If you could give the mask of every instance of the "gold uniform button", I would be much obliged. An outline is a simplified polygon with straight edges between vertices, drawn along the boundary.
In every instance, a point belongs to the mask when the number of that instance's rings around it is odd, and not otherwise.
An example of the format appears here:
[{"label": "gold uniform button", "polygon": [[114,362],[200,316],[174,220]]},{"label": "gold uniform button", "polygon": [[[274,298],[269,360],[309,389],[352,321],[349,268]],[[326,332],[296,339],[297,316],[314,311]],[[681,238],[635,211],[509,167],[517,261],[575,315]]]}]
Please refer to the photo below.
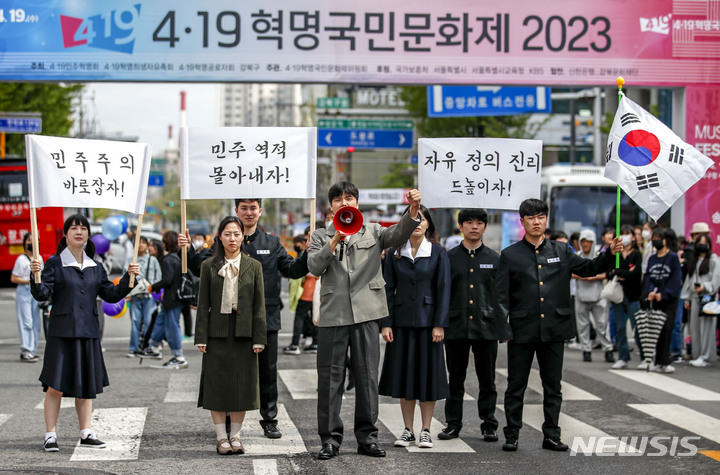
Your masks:
[{"label": "gold uniform button", "polygon": [[539,250],[536,250],[535,253],[538,254],[539,254]]},{"label": "gold uniform button", "polygon": [[471,268],[470,271],[472,274],[474,271],[474,269]]},{"label": "gold uniform button", "polygon": [[473,304],[474,302],[475,301],[471,300],[470,299],[469,304]]},{"label": "gold uniform button", "polygon": [[540,286],[543,286],[544,284],[541,280],[539,283]]},{"label": "gold uniform button", "polygon": [[469,257],[473,258],[476,257],[474,255],[474,254]]},{"label": "gold uniform button", "polygon": [[546,316],[543,314],[541,314],[541,318],[544,318]]},{"label": "gold uniform button", "polygon": [[540,299],[541,302],[544,302],[544,298],[542,296]]},{"label": "gold uniform button", "polygon": [[471,284],[469,286],[471,289],[475,287],[473,286],[475,285]]},{"label": "gold uniform button", "polygon": [[472,320],[473,320],[473,316],[469,316],[469,319]]},{"label": "gold uniform button", "polygon": [[538,265],[538,269],[542,269],[542,265]]}]

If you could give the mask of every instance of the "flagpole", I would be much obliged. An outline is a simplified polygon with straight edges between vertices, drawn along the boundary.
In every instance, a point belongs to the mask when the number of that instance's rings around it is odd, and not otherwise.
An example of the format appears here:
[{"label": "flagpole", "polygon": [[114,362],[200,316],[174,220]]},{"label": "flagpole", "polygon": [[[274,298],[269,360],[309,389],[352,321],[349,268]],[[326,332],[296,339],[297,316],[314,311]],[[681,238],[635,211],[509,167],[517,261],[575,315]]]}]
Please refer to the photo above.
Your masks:
[{"label": "flagpole", "polygon": [[[620,236],[621,218],[621,189],[619,185],[617,185],[616,202],[616,236]],[[618,101],[620,102],[622,99],[622,88],[625,82],[624,78],[621,76],[616,79],[616,83],[618,86]],[[616,255],[616,269],[618,269],[620,264],[620,255],[618,252]]]}]

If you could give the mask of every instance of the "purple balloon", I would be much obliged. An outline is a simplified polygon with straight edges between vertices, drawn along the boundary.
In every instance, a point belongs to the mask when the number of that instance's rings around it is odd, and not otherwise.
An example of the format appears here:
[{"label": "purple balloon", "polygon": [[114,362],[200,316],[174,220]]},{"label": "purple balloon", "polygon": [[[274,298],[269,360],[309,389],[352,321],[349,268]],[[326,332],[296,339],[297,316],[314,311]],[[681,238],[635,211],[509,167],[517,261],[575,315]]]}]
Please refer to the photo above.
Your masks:
[{"label": "purple balloon", "polygon": [[96,253],[101,255],[107,253],[110,248],[110,241],[106,237],[101,234],[94,234],[91,239],[95,245]]},{"label": "purple balloon", "polygon": [[114,316],[119,314],[123,309],[125,305],[125,300],[121,300],[115,303],[109,303],[102,300],[102,309],[104,313],[108,316]]}]

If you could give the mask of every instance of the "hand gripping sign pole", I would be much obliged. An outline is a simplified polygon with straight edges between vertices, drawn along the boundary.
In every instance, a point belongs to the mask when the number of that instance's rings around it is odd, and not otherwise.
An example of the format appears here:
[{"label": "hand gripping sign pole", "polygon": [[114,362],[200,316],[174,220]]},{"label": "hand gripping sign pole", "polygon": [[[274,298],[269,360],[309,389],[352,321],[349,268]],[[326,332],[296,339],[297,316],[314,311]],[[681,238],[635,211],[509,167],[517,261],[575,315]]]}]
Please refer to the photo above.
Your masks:
[{"label": "hand gripping sign pole", "polygon": [[[132,264],[137,264],[137,261],[139,249],[139,245],[141,233],[143,214],[138,214],[138,222],[135,235],[134,249],[133,254]],[[133,289],[135,281],[135,276],[134,274],[130,276],[129,287]]]}]

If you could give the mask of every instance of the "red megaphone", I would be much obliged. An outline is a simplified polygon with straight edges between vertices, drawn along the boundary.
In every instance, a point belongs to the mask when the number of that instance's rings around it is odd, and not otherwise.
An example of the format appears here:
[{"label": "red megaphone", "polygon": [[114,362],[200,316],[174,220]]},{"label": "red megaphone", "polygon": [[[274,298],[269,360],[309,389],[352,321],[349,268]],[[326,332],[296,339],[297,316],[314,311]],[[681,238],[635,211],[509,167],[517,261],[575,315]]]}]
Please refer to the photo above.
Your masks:
[{"label": "red megaphone", "polygon": [[351,206],[343,206],[334,214],[333,222],[335,229],[344,236],[349,236],[358,232],[361,228],[363,224],[363,216],[359,209]]}]

